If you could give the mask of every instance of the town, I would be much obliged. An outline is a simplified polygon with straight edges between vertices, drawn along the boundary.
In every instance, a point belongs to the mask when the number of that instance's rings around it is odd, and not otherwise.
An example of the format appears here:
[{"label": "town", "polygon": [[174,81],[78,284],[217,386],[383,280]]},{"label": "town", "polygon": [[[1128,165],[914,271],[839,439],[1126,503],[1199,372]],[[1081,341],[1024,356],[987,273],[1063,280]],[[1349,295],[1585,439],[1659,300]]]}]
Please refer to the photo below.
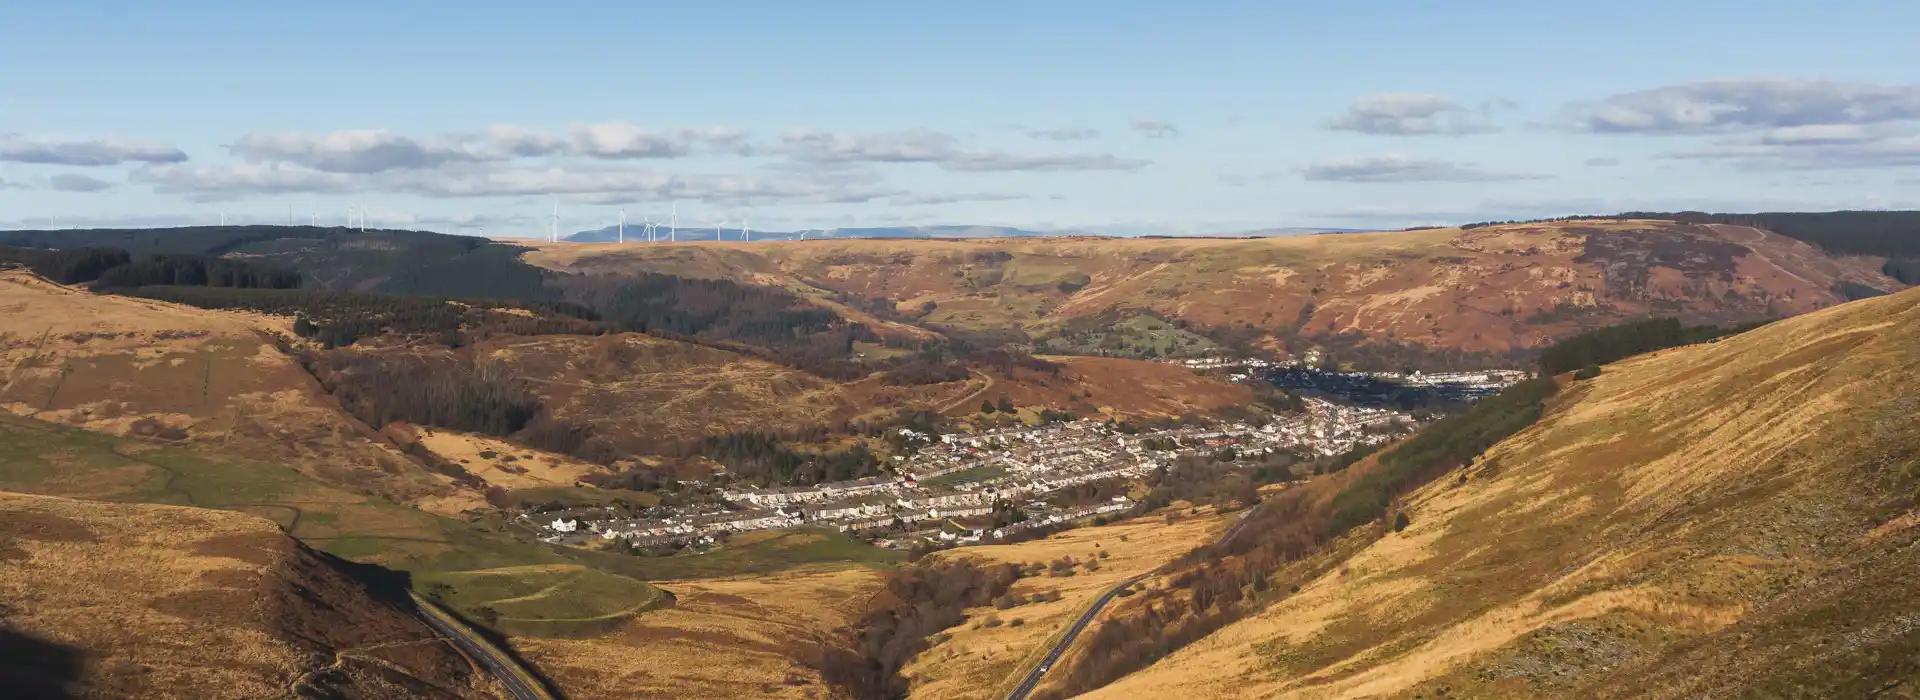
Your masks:
[{"label": "town", "polygon": [[[646,517],[629,517],[609,509],[578,508],[556,513],[522,514],[527,525],[541,529],[549,543],[580,545],[603,539],[631,548],[711,544],[733,533],[810,526],[868,535],[877,545],[899,547],[1003,541],[1033,529],[1065,525],[1132,511],[1138,504],[1126,495],[1115,495],[1093,502],[1058,505],[1048,497],[1087,483],[1137,481],[1185,456],[1213,456],[1230,449],[1235,455],[1260,456],[1283,450],[1310,457],[1338,456],[1359,446],[1382,444],[1415,431],[1413,414],[1361,402],[1327,400],[1311,391],[1302,397],[1303,410],[1254,425],[1243,421],[1145,431],[1110,421],[1080,420],[935,435],[897,427],[895,444],[904,445],[888,466],[892,475],[849,481],[777,488],[733,487],[719,493],[725,503],[650,511]],[[1392,376],[1401,386],[1452,387],[1481,396],[1524,378],[1523,372],[1478,372],[1453,375]],[[1204,360],[1204,370],[1305,371],[1286,362]],[[1314,388],[1338,390],[1361,386],[1340,378],[1388,381],[1361,373],[1318,373],[1336,378]],[[999,507],[1020,513],[1016,523],[992,517]],[[1248,374],[1234,374],[1235,381],[1250,381]]]}]

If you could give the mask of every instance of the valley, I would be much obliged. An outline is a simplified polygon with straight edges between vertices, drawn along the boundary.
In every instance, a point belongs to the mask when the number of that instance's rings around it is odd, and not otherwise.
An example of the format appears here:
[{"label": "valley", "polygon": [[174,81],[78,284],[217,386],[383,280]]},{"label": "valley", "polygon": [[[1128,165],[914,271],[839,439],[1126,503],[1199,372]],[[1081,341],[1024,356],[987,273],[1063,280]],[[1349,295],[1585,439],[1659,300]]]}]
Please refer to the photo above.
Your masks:
[{"label": "valley", "polygon": [[[1691,653],[1713,669],[1734,662],[1687,649],[1743,625],[1807,625],[1766,605],[1834,605],[1810,591],[1842,565],[1837,530],[1706,540],[1645,519],[1776,513],[1806,468],[1771,465],[1766,489],[1740,491],[1732,464],[1777,465],[1797,448],[1774,438],[1713,437],[1680,417],[1759,425],[1717,406],[1776,413],[1821,441],[1835,418],[1770,407],[1793,376],[1793,394],[1841,417],[1895,394],[1862,392],[1872,366],[1904,372],[1897,331],[1915,294],[1868,256],[1830,256],[1804,242],[1732,223],[1584,220],[1267,239],[842,240],[668,245],[447,243],[431,236],[296,227],[124,239],[168,252],[165,266],[233,267],[231,285],[119,284],[160,276],[136,255],[1,253],[24,262],[0,273],[0,490],[81,503],[167,504],[242,513],[338,564],[398,573],[381,595],[408,590],[487,634],[565,697],[1002,697],[1115,585],[1135,580],[1113,598],[1040,677],[1033,698],[1136,695],[1492,697],[1566,694],[1598,688],[1609,673],[1671,673],[1662,658]],[[1843,497],[1893,514],[1896,487],[1869,480]],[[469,286],[496,269],[506,285]]]}]

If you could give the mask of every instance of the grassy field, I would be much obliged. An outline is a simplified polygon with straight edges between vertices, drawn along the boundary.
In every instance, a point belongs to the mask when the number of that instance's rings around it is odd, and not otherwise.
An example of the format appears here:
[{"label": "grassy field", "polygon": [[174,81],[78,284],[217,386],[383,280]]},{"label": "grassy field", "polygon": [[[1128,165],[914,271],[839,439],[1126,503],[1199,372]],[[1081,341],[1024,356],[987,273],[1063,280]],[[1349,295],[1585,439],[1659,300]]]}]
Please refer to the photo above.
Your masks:
[{"label": "grassy field", "polygon": [[639,616],[614,633],[590,640],[550,638],[516,640],[519,649],[574,697],[616,700],[775,698],[816,700],[830,696],[817,674],[806,664],[805,650],[851,622],[878,589],[881,575],[867,568],[844,568],[832,571],[792,571],[729,579],[682,581],[663,585],[676,597],[675,605]]},{"label": "grassy field", "polygon": [[1368,526],[1323,556],[1284,568],[1274,578],[1278,591],[1298,582],[1298,592],[1086,697],[1409,698],[1873,697],[1920,678],[1920,637],[1911,621],[1920,615],[1920,516],[1913,499],[1920,482],[1920,321],[1920,292],[1912,290],[1783,321],[1714,343],[1666,350],[1616,363],[1564,390],[1538,424],[1495,445],[1459,476],[1436,481],[1403,499],[1411,524],[1399,533]]},{"label": "grassy field", "polygon": [[920,483],[923,488],[939,488],[991,479],[1006,475],[1007,471],[1006,467],[998,465],[987,465],[964,470],[931,478]]},{"label": "grassy field", "polygon": [[664,557],[632,557],[623,570],[653,581],[660,581],[756,575],[791,570],[828,570],[851,567],[864,568],[883,568],[903,562],[905,555],[896,551],[874,547],[833,530],[822,528],[750,532],[731,536],[724,545],[706,553],[685,553]]},{"label": "grassy field", "polygon": [[[600,568],[614,570],[638,560],[620,555],[566,552],[487,531],[470,524],[322,484],[293,471],[269,464],[122,439],[0,414],[0,468],[0,490],[128,502],[175,504],[244,512],[267,518],[308,544],[338,556],[412,572],[423,579],[435,573],[543,565],[579,567],[578,559],[589,559]],[[647,584],[616,576],[629,582],[630,608],[658,598]],[[452,604],[466,615],[474,612],[457,599]],[[579,617],[591,617],[596,608],[588,607]]]},{"label": "grassy field", "polygon": [[414,585],[436,600],[459,609],[471,611],[479,621],[507,634],[518,636],[557,637],[590,637],[611,632],[641,613],[671,604],[671,599],[659,589],[633,579],[577,565],[549,564],[454,572],[436,572],[419,575]]},{"label": "grassy field", "polygon": [[1043,345],[1045,351],[1062,354],[1160,358],[1200,356],[1219,349],[1218,345],[1206,337],[1181,329],[1164,320],[1144,315],[1134,315],[1110,325],[1080,330],[1065,330],[1060,337],[1048,339]]}]

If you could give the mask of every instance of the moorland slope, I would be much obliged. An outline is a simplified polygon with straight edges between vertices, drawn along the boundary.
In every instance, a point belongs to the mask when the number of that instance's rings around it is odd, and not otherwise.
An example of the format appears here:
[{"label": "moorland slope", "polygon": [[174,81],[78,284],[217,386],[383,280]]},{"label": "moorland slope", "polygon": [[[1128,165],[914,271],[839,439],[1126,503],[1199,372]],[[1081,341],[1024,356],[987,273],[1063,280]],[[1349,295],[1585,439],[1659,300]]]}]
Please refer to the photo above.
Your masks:
[{"label": "moorland slope", "polygon": [[1920,460],[1920,291],[1909,291],[1807,314],[1726,339],[1627,359],[1560,391],[1538,423],[1493,447],[1463,470],[1406,496],[1399,508],[1411,517],[1403,532],[1365,526],[1322,554],[1276,573],[1277,602],[1087,696],[1093,698],[1172,697],[1311,698],[1910,697],[1920,668],[1920,514],[1914,510]]},{"label": "moorland slope", "polygon": [[413,614],[402,584],[372,582],[282,533],[276,523],[246,514],[175,506],[112,503],[0,492],[0,634],[7,652],[0,656],[0,685],[29,697],[249,698],[286,697],[391,698],[505,698],[504,693]]},{"label": "moorland slope", "polygon": [[1239,329],[1260,342],[1358,333],[1367,340],[1421,343],[1431,347],[1494,352],[1538,347],[1575,331],[1654,313],[1722,323],[1803,313],[1845,302],[1844,282],[1886,291],[1905,287],[1882,273],[1878,260],[1835,258],[1806,243],[1755,228],[1645,220],[1595,220],[1258,239],[1150,239],[834,240],[748,244],[540,244],[523,259],[551,270],[595,274],[660,273],[774,286],[817,299],[885,299],[901,314],[930,328],[998,334],[1015,328],[1037,339],[1073,330],[1075,321],[1111,311],[1145,311],[1202,327]]}]

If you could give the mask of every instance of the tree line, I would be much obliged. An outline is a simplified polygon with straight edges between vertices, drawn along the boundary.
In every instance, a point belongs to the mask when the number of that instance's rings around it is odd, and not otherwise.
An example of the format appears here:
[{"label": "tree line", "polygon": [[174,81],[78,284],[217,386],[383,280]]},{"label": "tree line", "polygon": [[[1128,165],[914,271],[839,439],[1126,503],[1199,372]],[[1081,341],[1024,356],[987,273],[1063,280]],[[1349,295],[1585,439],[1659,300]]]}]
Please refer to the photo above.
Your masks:
[{"label": "tree line", "polygon": [[705,438],[693,448],[694,453],[725,465],[734,478],[760,486],[798,486],[856,479],[882,475],[879,458],[864,445],[855,445],[843,450],[815,453],[796,451],[776,437],[762,432],[749,431]]},{"label": "tree line", "polygon": [[1757,328],[1767,321],[1728,327],[1708,325],[1688,326],[1674,318],[1654,318],[1619,324],[1585,332],[1559,341],[1542,351],[1539,361],[1541,372],[1546,375],[1554,375],[1609,363],[1656,350],[1703,342]]},{"label": "tree line", "polygon": [[1003,596],[1022,575],[1021,567],[1013,564],[978,564],[968,560],[923,562],[889,572],[880,592],[870,599],[866,610],[836,644],[817,646],[804,655],[838,695],[860,700],[892,700],[905,697],[910,685],[900,672],[907,663],[930,646],[929,639],[966,621],[966,609],[986,605]]},{"label": "tree line", "polygon": [[41,249],[0,246],[0,260],[22,264],[45,278],[63,284],[88,284],[97,289],[121,289],[157,285],[258,289],[291,289],[301,286],[301,276],[293,270],[248,261],[201,255],[173,254],[148,254],[136,256],[123,249],[85,247],[62,249]]}]

